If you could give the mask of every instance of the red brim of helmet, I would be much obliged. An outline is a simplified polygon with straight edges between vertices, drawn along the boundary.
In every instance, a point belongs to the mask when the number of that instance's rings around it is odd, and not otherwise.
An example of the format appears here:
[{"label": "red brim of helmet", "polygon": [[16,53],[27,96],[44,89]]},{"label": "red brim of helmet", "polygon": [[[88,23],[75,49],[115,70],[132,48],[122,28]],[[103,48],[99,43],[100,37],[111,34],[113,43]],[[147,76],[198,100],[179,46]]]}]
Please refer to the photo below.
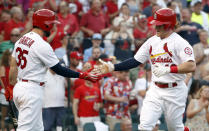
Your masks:
[{"label": "red brim of helmet", "polygon": [[170,24],[170,22],[163,22],[155,20],[152,20],[150,23],[150,24],[155,25],[159,25]]},{"label": "red brim of helmet", "polygon": [[51,21],[47,21],[44,23],[49,24],[61,24],[59,21],[55,20]]}]

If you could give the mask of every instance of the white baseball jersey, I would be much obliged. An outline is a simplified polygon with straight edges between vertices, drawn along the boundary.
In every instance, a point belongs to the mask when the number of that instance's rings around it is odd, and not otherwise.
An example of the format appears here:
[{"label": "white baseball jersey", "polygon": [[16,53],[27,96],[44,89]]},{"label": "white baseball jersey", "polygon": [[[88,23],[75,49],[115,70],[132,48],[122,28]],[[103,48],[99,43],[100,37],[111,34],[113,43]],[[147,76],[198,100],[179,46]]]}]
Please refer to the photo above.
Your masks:
[{"label": "white baseball jersey", "polygon": [[34,32],[29,32],[22,37],[15,43],[15,47],[13,52],[12,55],[16,60],[18,68],[18,77],[19,79],[23,79],[30,80],[36,82],[41,82],[45,81],[45,76],[47,69],[48,68],[52,67],[58,63],[59,61],[50,45],[45,41],[44,41],[42,37]]},{"label": "white baseball jersey", "polygon": [[[195,61],[194,56],[193,49],[189,43],[176,33],[174,32],[168,37],[164,39],[162,39],[156,35],[150,38],[143,44],[134,57],[136,60],[142,63],[146,62],[148,59],[152,66],[153,69],[153,65],[158,64],[164,66],[180,65],[182,63],[186,62],[190,60]],[[186,74],[169,73],[158,78],[152,72],[152,81],[157,82],[168,83],[185,80]]]}]

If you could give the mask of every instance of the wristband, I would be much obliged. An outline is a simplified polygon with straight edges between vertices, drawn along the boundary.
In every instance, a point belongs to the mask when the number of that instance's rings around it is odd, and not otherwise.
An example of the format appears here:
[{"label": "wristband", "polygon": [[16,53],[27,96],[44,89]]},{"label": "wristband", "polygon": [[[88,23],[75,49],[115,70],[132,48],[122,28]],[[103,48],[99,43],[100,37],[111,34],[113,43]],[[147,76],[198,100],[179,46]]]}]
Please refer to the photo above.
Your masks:
[{"label": "wristband", "polygon": [[175,64],[175,66],[170,66],[170,72],[173,73],[178,73],[178,68]]}]

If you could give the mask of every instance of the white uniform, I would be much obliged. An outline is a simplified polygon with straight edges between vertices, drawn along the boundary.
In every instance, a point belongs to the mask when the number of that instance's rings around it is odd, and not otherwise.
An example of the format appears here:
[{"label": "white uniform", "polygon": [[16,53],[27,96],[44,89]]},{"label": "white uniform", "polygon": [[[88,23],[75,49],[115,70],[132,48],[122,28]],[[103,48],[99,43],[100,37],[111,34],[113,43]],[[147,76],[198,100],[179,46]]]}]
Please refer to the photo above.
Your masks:
[{"label": "white uniform", "polygon": [[[143,105],[140,117],[140,121],[139,130],[151,130],[153,129],[162,113],[164,113],[168,128],[169,131],[184,131],[184,126],[182,122],[183,114],[185,109],[185,105],[187,96],[187,88],[183,80],[184,80],[186,76],[185,74],[169,73],[158,78],[152,72],[152,81],[150,89],[149,89],[143,102]],[[181,37],[176,33],[172,33],[170,36],[164,39],[160,39],[160,37],[154,36],[147,40],[138,51],[134,57],[139,62],[143,63],[149,60],[152,68],[156,64],[164,66],[179,65],[190,60],[195,61],[192,47],[190,46],[188,42]],[[167,83],[169,88],[159,88],[154,82]],[[177,86],[173,86],[173,83],[177,84]]]},{"label": "white uniform", "polygon": [[55,55],[51,47],[47,42],[42,39],[40,35],[39,35],[34,32],[29,32],[22,37],[15,43],[15,47],[12,56],[16,59],[18,68],[18,75],[17,77],[18,81],[14,88],[13,93],[13,99],[16,106],[19,112],[18,121],[18,127],[17,131],[44,131],[42,118],[43,90],[43,82],[45,82],[45,76],[47,69],[57,64],[59,61]]}]

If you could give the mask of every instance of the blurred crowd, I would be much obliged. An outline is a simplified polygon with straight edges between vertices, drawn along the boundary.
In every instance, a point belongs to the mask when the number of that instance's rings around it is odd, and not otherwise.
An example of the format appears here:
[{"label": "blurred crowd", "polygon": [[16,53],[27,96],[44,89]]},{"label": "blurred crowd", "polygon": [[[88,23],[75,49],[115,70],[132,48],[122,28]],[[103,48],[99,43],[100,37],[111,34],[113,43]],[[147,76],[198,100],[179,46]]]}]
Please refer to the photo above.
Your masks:
[{"label": "blurred crowd", "polygon": [[[0,0],[0,77],[4,76],[8,76],[11,53],[14,47],[15,42],[24,34],[29,32],[32,28],[32,20],[33,12],[39,9],[47,8],[56,12],[57,18],[62,24],[55,25],[49,37],[42,38],[49,43],[62,64],[76,71],[85,71],[89,72],[96,66],[100,65],[99,59],[109,62],[117,63],[133,56],[136,52],[147,39],[155,34],[155,27],[148,22],[154,19],[153,13],[158,9],[167,7],[173,9],[177,15],[178,23],[176,26],[176,32],[185,39],[193,46],[197,67],[196,71],[192,74],[187,74],[185,81],[189,89],[187,107],[183,116],[185,124],[194,131],[209,131],[209,35],[209,0]],[[89,81],[73,78],[69,79],[56,75],[51,69],[47,71],[44,97],[43,113],[44,129],[48,131],[55,129],[58,131],[65,129],[72,131],[82,131],[92,127],[86,123],[93,123],[95,129],[100,131],[108,129],[111,131],[129,131],[135,128],[136,123],[139,123],[140,111],[146,93],[149,88],[152,76],[149,62],[136,68],[129,70],[110,73],[103,75],[103,79],[96,83],[92,83]],[[4,97],[4,89],[1,85],[0,99],[1,109],[1,121],[0,126],[2,131],[13,129],[8,119],[8,103]],[[155,130],[167,130],[162,116],[156,125]]]}]

